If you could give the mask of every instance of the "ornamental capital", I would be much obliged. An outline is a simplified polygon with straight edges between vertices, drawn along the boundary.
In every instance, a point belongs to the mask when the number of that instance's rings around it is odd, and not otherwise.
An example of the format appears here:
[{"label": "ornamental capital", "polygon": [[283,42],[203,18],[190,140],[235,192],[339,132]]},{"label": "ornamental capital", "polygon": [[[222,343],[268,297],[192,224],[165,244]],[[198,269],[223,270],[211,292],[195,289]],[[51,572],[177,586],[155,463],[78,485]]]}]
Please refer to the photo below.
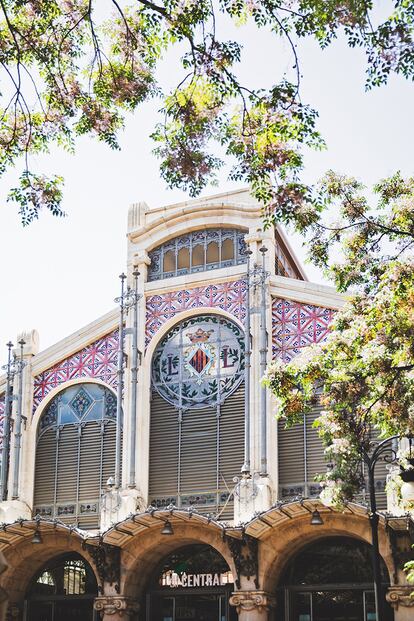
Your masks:
[{"label": "ornamental capital", "polygon": [[411,593],[413,593],[413,586],[390,586],[386,594],[386,600],[390,603],[393,608],[397,610],[399,606],[410,607],[414,606],[414,597],[411,597]]},{"label": "ornamental capital", "polygon": [[131,598],[117,595],[111,596],[99,596],[94,599],[94,609],[99,612],[100,612],[101,616],[112,615],[117,615],[120,617],[133,615],[135,613],[139,611],[139,603],[135,600]]},{"label": "ornamental capital", "polygon": [[235,591],[230,598],[230,605],[235,606],[238,614],[242,611],[254,611],[256,610],[260,612],[269,610],[276,606],[276,600],[274,596],[264,591]]}]

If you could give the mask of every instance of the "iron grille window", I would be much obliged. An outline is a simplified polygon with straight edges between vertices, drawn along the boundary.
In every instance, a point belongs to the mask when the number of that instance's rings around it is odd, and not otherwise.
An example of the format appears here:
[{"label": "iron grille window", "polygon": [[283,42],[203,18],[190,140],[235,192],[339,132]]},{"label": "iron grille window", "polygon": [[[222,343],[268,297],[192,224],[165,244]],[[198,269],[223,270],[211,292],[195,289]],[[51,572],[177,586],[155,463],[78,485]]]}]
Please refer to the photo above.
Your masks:
[{"label": "iron grille window", "polygon": [[37,438],[34,495],[34,514],[52,518],[84,528],[95,528],[99,527],[100,499],[103,488],[108,478],[113,475],[115,463],[116,419],[116,396],[108,389],[98,384],[87,383],[70,387],[64,390],[51,401],[40,419]]},{"label": "iron grille window", "polygon": [[149,280],[163,279],[190,273],[206,271],[246,263],[246,247],[244,239],[246,232],[234,229],[208,229],[201,231],[195,231],[168,241],[150,252],[151,265],[149,269]]}]

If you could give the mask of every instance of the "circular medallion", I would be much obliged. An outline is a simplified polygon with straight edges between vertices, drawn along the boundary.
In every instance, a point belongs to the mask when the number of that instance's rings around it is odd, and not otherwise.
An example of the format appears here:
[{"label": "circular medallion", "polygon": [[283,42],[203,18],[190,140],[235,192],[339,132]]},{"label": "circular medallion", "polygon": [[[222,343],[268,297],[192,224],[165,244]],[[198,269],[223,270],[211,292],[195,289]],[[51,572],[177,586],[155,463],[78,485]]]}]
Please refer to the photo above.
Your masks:
[{"label": "circular medallion", "polygon": [[152,382],[159,394],[170,403],[179,408],[186,409],[195,408],[199,409],[214,406],[223,402],[237,387],[243,378],[244,366],[244,332],[233,322],[218,315],[204,315],[190,318],[179,323],[162,339],[154,353],[152,365]]}]

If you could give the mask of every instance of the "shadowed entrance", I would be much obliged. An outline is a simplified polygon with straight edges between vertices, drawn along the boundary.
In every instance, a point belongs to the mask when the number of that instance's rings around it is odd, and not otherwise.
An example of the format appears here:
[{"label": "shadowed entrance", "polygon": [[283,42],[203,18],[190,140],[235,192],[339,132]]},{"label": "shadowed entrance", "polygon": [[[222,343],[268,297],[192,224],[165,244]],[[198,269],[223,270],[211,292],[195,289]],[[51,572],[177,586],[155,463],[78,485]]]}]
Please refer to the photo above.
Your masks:
[{"label": "shadowed entrance", "polygon": [[25,621],[95,621],[95,614],[93,610],[93,601],[97,593],[97,583],[93,572],[88,563],[79,554],[67,554],[55,558],[47,563],[35,576],[30,584],[25,602]]},{"label": "shadowed entrance", "polygon": [[229,598],[234,587],[233,582],[233,577],[225,560],[211,546],[201,544],[182,547],[173,552],[158,565],[151,579],[145,602],[146,616],[146,621],[182,621],[190,619],[197,621],[235,621],[237,615],[229,605]]},{"label": "shadowed entrance", "polygon": [[[371,562],[371,550],[369,545],[361,541],[345,537],[329,537],[312,543],[297,554],[289,563],[283,575],[278,600],[284,603],[284,621],[376,621]],[[384,587],[389,584],[388,574],[384,563],[382,563],[382,574]],[[387,607],[385,621],[392,621],[393,613],[391,608]]]}]

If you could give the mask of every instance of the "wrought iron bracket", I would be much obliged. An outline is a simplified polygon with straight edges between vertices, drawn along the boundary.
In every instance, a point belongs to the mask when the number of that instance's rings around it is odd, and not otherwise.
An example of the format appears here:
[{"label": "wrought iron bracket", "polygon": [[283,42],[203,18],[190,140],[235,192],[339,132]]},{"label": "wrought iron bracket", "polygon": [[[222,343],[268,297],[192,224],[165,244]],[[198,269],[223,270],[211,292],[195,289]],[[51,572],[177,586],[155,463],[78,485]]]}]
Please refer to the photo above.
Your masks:
[{"label": "wrought iron bracket", "polygon": [[258,571],[258,540],[244,532],[242,538],[240,539],[225,535],[225,539],[232,555],[236,570],[235,582],[238,589],[241,589],[241,577],[243,576],[249,579],[254,577],[254,583],[256,588],[259,588]]},{"label": "wrought iron bracket", "polygon": [[90,544],[85,544],[86,549],[92,557],[100,580],[99,591],[102,595],[104,591],[104,582],[114,586],[117,593],[120,593],[120,571],[121,551],[119,547],[100,542],[97,546]]}]

